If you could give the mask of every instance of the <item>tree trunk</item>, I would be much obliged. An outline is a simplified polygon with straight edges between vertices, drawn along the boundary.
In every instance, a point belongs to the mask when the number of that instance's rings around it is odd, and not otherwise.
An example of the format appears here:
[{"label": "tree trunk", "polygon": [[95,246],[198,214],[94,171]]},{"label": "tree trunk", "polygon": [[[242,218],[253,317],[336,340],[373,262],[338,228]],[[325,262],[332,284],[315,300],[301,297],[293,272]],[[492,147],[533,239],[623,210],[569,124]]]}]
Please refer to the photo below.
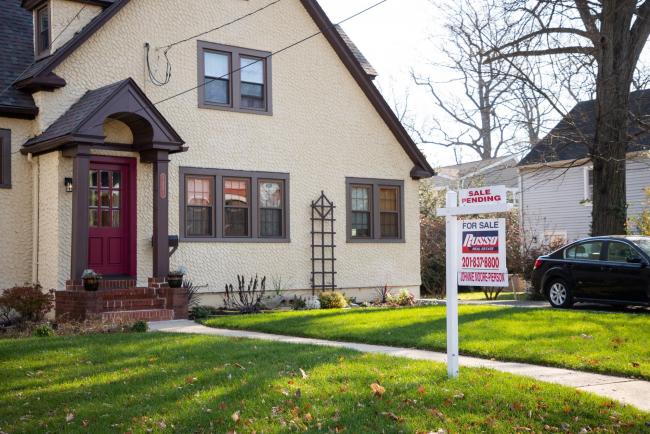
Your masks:
[{"label": "tree trunk", "polygon": [[635,4],[633,0],[609,0],[603,2],[603,16],[598,61],[596,136],[591,154],[594,170],[592,225],[592,236],[605,235],[624,234],[626,226],[626,153],[629,141],[628,126],[629,93],[634,69],[630,57],[630,22]]}]

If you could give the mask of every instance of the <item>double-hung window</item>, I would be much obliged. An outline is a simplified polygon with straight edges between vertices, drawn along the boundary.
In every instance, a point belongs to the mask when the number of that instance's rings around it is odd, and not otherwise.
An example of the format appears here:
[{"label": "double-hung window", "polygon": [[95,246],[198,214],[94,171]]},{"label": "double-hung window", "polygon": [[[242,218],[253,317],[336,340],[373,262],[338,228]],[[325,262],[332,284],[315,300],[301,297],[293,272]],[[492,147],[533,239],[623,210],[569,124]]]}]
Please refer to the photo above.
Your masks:
[{"label": "double-hung window", "polygon": [[11,188],[11,134],[10,130],[0,129],[0,188]]},{"label": "double-hung window", "polygon": [[229,170],[188,168],[180,168],[181,190],[181,238],[185,241],[222,241],[226,242],[249,241],[276,241],[281,242],[289,240],[289,175],[282,173],[253,172]]},{"label": "double-hung window", "polygon": [[347,242],[404,242],[403,195],[403,181],[372,179],[346,178],[347,190]]},{"label": "double-hung window", "polygon": [[35,53],[36,57],[48,55],[50,51],[50,15],[49,4],[48,3],[35,10],[34,14],[35,27],[34,25],[35,33]]},{"label": "double-hung window", "polygon": [[271,53],[207,42],[199,41],[198,46],[199,84],[198,82],[199,107],[242,112],[265,114],[271,114]]}]

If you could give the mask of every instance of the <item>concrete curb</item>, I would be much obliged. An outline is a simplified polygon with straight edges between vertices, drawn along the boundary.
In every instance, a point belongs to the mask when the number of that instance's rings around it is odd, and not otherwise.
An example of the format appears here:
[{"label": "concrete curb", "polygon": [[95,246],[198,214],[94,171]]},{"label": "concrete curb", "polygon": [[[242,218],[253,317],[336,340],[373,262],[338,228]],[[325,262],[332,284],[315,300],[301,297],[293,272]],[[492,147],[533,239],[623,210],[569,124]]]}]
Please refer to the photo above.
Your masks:
[{"label": "concrete curb", "polygon": [[[575,371],[567,369],[512,362],[505,362],[460,356],[460,366],[486,368],[517,375],[521,375],[541,381],[567,386],[606,397],[638,408],[650,413],[650,382],[641,380]],[[186,320],[149,322],[150,331],[198,334],[237,338],[257,339],[277,342],[323,346],[350,349],[367,353],[381,354],[418,360],[427,360],[442,363],[446,363],[446,353],[387,346],[335,341],[270,334],[250,331],[211,328]]]}]

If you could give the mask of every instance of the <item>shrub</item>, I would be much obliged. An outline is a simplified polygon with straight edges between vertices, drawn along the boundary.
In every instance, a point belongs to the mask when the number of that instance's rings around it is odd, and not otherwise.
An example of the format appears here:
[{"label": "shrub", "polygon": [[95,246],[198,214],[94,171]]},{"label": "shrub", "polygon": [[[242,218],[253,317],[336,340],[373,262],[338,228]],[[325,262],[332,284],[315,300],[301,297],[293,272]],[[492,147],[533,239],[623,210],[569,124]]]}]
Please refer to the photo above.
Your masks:
[{"label": "shrub", "polygon": [[386,304],[390,295],[391,295],[390,288],[389,290],[388,285],[383,285],[385,286],[375,288],[376,297],[375,298],[375,303],[380,304]]},{"label": "shrub", "polygon": [[134,332],[139,333],[143,333],[148,331],[148,323],[145,321],[137,321],[131,326],[131,330]]},{"label": "shrub", "polygon": [[301,297],[295,296],[294,297],[290,302],[291,305],[293,310],[303,310],[307,308],[306,300]]},{"label": "shrub", "polygon": [[52,309],[54,302],[54,290],[44,293],[41,286],[37,284],[32,286],[15,287],[5,290],[0,297],[0,306],[7,314],[13,310],[18,313],[23,321],[40,321]]},{"label": "shrub", "polygon": [[49,324],[42,324],[38,326],[33,330],[32,335],[38,337],[50,337],[55,335],[56,333],[55,332]]},{"label": "shrub", "polygon": [[333,291],[331,292],[324,292],[319,295],[319,299],[322,309],[335,309],[344,308],[348,305],[344,295],[338,292]]},{"label": "shrub", "polygon": [[413,306],[415,303],[415,297],[406,289],[402,289],[398,295],[394,296],[390,295],[388,298],[388,303],[393,304],[400,306]]},{"label": "shrub", "polygon": [[186,291],[187,299],[188,303],[188,307],[193,308],[199,305],[200,297],[199,291],[199,287],[194,285],[191,280],[183,280],[181,287]]},{"label": "shrub", "polygon": [[198,306],[194,306],[190,309],[189,318],[192,320],[203,320],[209,318],[209,317],[217,314],[218,309],[214,307],[208,306],[196,305]]},{"label": "shrub", "polygon": [[238,310],[242,313],[255,313],[261,311],[261,302],[264,297],[266,289],[266,276],[260,282],[257,275],[246,284],[245,276],[238,276],[238,289],[235,291],[232,284],[225,286],[225,291],[224,304],[227,309],[231,309]]}]

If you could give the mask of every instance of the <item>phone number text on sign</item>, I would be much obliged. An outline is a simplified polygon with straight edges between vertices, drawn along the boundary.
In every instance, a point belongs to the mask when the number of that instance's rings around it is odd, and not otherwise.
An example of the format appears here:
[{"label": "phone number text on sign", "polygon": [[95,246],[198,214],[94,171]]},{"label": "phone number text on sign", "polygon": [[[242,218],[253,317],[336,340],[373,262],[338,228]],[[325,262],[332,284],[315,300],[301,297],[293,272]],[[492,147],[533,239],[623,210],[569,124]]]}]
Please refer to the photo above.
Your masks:
[{"label": "phone number text on sign", "polygon": [[465,286],[508,286],[508,277],[506,263],[505,219],[479,219],[475,220],[464,220],[458,222],[460,249],[458,284]]}]

